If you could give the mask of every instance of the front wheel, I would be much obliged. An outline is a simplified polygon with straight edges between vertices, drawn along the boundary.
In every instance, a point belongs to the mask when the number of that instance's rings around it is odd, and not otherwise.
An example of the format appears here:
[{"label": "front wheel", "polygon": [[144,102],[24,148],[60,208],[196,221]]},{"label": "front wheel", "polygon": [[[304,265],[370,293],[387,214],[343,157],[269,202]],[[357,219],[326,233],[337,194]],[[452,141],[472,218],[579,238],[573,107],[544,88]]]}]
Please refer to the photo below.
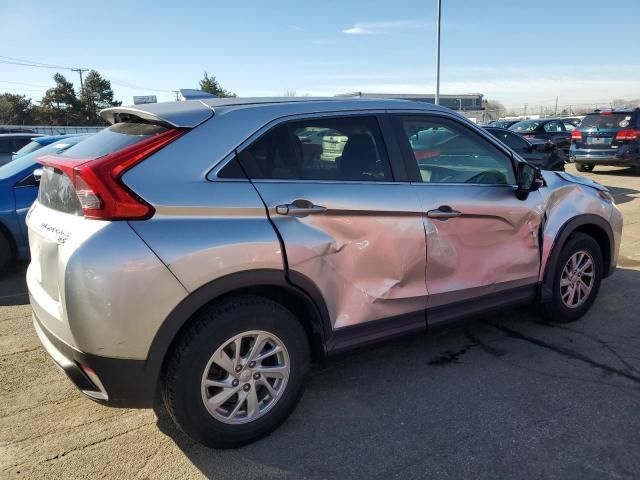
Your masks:
[{"label": "front wheel", "polygon": [[543,304],[545,318],[549,321],[557,323],[567,323],[579,319],[588,311],[595,300],[600,287],[603,269],[602,253],[598,244],[591,236],[578,232],[571,235],[562,249],[553,275],[552,298],[549,302]]},{"label": "front wheel", "polygon": [[594,165],[590,164],[585,164],[576,162],[575,164],[576,166],[577,171],[582,172],[590,172],[594,170]]},{"label": "front wheel", "polygon": [[207,446],[218,448],[235,448],[251,442],[269,433],[282,423],[293,410],[302,393],[310,356],[307,336],[299,321],[283,306],[266,298],[250,295],[230,297],[198,313],[179,340],[166,369],[163,387],[163,396],[167,409],[178,426],[193,439]]}]

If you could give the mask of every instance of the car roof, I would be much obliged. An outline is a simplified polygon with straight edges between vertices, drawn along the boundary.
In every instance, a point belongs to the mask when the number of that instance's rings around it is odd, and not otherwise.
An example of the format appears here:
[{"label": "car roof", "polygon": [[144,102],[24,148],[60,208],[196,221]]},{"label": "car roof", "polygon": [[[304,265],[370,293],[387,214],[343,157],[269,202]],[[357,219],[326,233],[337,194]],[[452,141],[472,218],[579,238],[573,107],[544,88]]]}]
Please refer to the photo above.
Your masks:
[{"label": "car roof", "polygon": [[100,114],[103,118],[111,123],[116,123],[129,116],[136,116],[146,120],[163,122],[175,127],[195,127],[215,115],[223,114],[235,109],[257,108],[266,109],[272,109],[274,118],[281,116],[313,112],[317,113],[344,110],[378,110],[395,109],[431,111],[445,111],[452,113],[450,109],[423,102],[395,99],[370,99],[343,97],[279,97],[237,98],[218,98],[147,104],[125,107],[113,107],[102,110]]}]

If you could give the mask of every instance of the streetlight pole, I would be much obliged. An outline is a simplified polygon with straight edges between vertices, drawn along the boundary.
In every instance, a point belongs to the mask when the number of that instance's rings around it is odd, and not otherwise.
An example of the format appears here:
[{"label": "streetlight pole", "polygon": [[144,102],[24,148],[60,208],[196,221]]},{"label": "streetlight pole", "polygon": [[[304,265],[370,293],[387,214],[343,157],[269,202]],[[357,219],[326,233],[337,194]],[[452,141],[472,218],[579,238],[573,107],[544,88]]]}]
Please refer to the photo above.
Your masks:
[{"label": "streetlight pole", "polygon": [[439,106],[440,100],[440,41],[441,33],[440,35],[441,13],[441,0],[437,0],[437,10],[436,14],[437,18],[436,31],[437,40],[436,47],[436,83],[435,104]]}]

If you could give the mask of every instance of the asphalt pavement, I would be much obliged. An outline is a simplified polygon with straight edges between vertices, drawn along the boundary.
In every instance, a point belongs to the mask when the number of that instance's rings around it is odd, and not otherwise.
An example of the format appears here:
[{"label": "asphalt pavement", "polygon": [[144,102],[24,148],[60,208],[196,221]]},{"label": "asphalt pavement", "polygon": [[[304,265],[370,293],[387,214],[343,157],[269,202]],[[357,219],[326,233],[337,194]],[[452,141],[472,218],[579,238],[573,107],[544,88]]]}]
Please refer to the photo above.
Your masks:
[{"label": "asphalt pavement", "polygon": [[0,281],[0,478],[183,478],[250,479],[300,478],[337,479],[351,478],[510,479],[554,478],[571,479],[640,479],[640,178],[627,170],[603,167],[587,175],[610,187],[626,218],[619,267],[604,283],[594,307],[581,321],[568,325],[545,324],[533,307],[509,310],[422,335],[416,335],[345,355],[313,367],[304,397],[290,419],[269,437],[238,450],[218,451],[200,447],[177,430],[163,411],[111,409],[83,398],[43,352],[32,329],[21,265]]}]

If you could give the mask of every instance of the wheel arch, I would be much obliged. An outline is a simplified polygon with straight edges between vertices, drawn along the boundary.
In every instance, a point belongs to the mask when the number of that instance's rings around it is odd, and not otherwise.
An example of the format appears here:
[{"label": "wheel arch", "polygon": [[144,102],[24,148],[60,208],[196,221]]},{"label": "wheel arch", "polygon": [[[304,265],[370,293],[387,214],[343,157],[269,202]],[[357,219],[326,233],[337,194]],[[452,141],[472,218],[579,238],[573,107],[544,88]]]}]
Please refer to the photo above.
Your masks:
[{"label": "wheel arch", "polygon": [[202,286],[190,294],[175,307],[162,324],[154,338],[145,362],[145,370],[152,379],[156,392],[167,359],[176,340],[194,315],[214,302],[231,295],[250,294],[262,296],[275,301],[292,311],[301,322],[308,336],[313,357],[319,359],[326,355],[325,342],[328,314],[320,293],[312,282],[304,276],[295,279],[295,285],[288,281],[285,271],[281,270],[262,269],[262,270],[245,271],[225,276]]},{"label": "wheel arch", "polygon": [[572,234],[576,232],[584,233],[594,238],[600,247],[603,257],[603,278],[605,278],[613,272],[612,261],[612,253],[614,250],[614,238],[612,229],[608,222],[602,217],[592,214],[583,214],[572,218],[563,224],[558,233],[551,248],[551,252],[544,266],[544,273],[542,278],[541,293],[541,299],[543,302],[551,299],[552,295],[553,273],[562,249]]}]

